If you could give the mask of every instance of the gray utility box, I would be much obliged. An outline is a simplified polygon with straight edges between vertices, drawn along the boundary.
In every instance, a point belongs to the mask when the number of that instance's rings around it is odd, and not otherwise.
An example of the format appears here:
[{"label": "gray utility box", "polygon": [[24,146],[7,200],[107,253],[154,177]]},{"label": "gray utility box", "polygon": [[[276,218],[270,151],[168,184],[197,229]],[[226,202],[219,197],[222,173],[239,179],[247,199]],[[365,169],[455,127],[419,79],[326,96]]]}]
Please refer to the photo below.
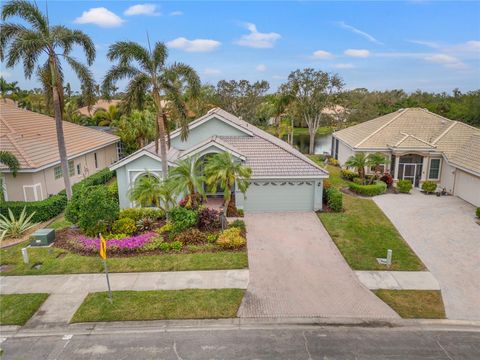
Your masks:
[{"label": "gray utility box", "polygon": [[55,230],[46,228],[47,229],[40,229],[34,232],[31,237],[30,240],[30,244],[32,247],[35,246],[49,246],[55,239]]}]

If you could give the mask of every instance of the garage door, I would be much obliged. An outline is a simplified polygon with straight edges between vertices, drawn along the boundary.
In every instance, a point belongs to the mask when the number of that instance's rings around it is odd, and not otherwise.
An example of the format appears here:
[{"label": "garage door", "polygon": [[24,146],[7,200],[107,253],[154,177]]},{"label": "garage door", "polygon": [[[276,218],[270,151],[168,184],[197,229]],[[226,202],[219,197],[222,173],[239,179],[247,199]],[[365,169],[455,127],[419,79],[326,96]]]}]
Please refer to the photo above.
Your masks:
[{"label": "garage door", "polygon": [[455,191],[455,195],[476,206],[480,208],[480,178],[457,169],[456,178]]},{"label": "garage door", "polygon": [[294,211],[312,211],[314,206],[314,182],[304,181],[253,181],[250,185],[247,191],[244,209],[250,212],[271,212]]}]

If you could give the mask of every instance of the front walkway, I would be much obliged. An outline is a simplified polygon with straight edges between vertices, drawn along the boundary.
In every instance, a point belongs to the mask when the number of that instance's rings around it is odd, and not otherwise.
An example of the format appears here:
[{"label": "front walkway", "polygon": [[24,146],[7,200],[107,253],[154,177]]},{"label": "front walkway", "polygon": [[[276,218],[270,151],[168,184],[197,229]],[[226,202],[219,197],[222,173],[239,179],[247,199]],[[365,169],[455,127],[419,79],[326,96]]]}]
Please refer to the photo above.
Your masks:
[{"label": "front walkway", "polygon": [[246,293],[239,311],[239,317],[317,317],[382,318],[399,318],[395,312],[361,284],[340,253],[315,213],[280,213],[246,214],[250,280]]},{"label": "front walkway", "polygon": [[[88,293],[107,291],[106,279],[104,274],[74,274],[72,275],[46,275],[24,276],[6,276],[0,277],[0,293],[4,294],[23,293],[50,293],[49,297],[27,324],[34,325],[53,323],[68,323],[73,315]],[[113,273],[109,275],[112,291],[125,290],[141,291],[150,290],[210,289],[235,288],[245,289],[248,283],[249,273],[247,269],[238,270],[188,271],[170,272],[124,273]]]},{"label": "front walkway", "polygon": [[363,284],[368,288],[372,290],[382,289],[395,290],[441,290],[438,282],[430,272],[426,271],[355,271],[355,273],[362,284]]},{"label": "front walkway", "polygon": [[425,195],[414,189],[411,195],[403,194],[388,194],[375,197],[374,200],[394,224],[404,238],[439,282],[445,306],[447,318],[458,320],[480,320],[480,227],[475,221],[475,207],[454,196],[443,196]]}]

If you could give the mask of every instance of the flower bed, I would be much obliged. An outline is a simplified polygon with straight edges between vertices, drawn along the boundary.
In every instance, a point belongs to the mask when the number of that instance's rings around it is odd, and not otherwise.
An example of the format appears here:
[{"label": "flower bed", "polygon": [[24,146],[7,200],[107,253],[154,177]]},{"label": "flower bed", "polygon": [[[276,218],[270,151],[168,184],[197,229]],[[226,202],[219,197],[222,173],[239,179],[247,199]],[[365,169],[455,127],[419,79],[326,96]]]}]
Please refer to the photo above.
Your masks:
[{"label": "flower bed", "polygon": [[[110,253],[129,253],[141,251],[143,247],[152,241],[152,239],[159,235],[154,232],[149,232],[119,239],[111,239],[106,241],[107,245],[107,251]],[[94,238],[80,235],[76,237],[68,240],[72,247],[83,253],[98,253],[100,246],[100,242],[99,238]]]}]

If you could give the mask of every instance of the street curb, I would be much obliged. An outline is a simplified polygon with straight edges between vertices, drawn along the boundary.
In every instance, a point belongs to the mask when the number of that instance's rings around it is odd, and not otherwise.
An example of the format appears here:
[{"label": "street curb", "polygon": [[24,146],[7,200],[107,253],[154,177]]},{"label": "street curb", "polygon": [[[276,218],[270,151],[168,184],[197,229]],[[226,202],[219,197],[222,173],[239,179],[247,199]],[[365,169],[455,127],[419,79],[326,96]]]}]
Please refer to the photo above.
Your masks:
[{"label": "street curb", "polygon": [[380,319],[358,318],[297,318],[241,318],[219,319],[183,320],[122,321],[116,322],[99,322],[66,324],[53,324],[37,326],[0,326],[0,333],[2,337],[23,337],[60,336],[67,334],[77,335],[86,334],[101,334],[150,332],[165,332],[209,330],[214,331],[263,329],[270,330],[286,328],[341,327],[377,329],[391,328],[397,330],[409,330],[416,329],[420,331],[459,331],[480,332],[480,321],[436,319]]}]

